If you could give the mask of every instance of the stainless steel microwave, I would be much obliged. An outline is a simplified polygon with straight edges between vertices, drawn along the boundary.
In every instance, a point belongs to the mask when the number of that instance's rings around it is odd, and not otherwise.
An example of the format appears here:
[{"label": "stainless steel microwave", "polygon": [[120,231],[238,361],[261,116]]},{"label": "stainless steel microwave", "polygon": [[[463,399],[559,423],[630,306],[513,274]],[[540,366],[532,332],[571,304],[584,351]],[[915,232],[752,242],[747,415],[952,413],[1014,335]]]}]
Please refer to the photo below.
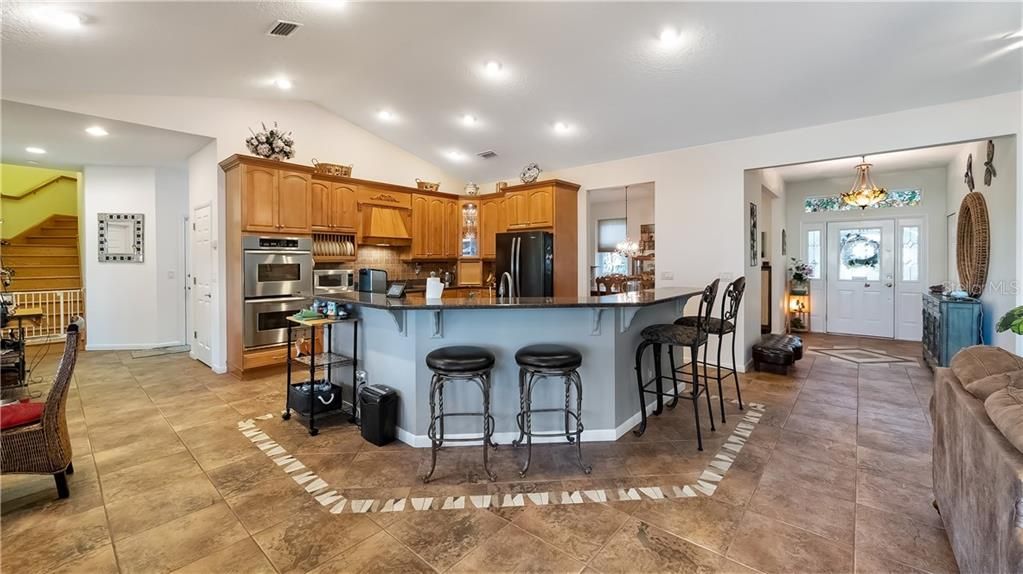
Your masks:
[{"label": "stainless steel microwave", "polygon": [[351,291],[355,290],[355,275],[353,270],[349,269],[317,269],[313,271],[314,290],[315,294]]}]

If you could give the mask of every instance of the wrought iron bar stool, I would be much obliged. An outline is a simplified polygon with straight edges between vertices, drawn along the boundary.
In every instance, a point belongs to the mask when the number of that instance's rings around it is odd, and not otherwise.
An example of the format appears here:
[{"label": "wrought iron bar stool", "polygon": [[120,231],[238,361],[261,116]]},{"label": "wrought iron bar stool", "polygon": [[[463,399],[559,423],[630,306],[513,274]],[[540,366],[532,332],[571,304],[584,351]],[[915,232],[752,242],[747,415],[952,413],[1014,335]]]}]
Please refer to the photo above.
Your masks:
[{"label": "wrought iron bar stool", "polygon": [[[582,382],[577,370],[582,364],[582,355],[578,350],[564,345],[548,344],[538,344],[522,348],[514,355],[519,368],[520,413],[515,417],[520,433],[519,438],[513,442],[513,446],[520,446],[525,438],[527,449],[527,458],[519,475],[524,477],[531,463],[532,437],[565,436],[569,444],[575,443],[577,452],[578,463],[586,474],[591,473],[591,467],[583,461],[581,449],[581,434],[584,429],[581,418],[582,412]],[[551,377],[560,377],[564,380],[565,402],[564,408],[553,408],[533,409],[532,404],[532,395],[535,382]],[[532,429],[532,414],[545,412],[564,412],[564,432],[554,432],[534,433]],[[576,394],[576,403],[574,412],[570,407],[572,390],[574,386]],[[572,419],[576,422],[574,431],[569,427]]]},{"label": "wrought iron bar stool", "polygon": [[[725,423],[725,408],[722,382],[729,377],[734,377],[740,411],[744,409],[736,368],[735,343],[736,317],[743,297],[745,286],[745,277],[739,277],[727,286],[721,301],[721,318],[708,317],[704,330],[710,334],[718,337],[717,345],[716,378],[718,388],[722,423]],[[721,364],[721,356],[724,339],[727,334],[732,334],[731,355],[732,359],[731,368],[723,368]],[[699,316],[685,316],[675,321],[676,325],[696,326],[699,321]],[[704,360],[698,364],[703,368],[705,378],[708,369],[707,358],[707,348],[704,347]],[[682,365],[679,369],[684,370],[687,365]]]},{"label": "wrought iron bar stool", "polygon": [[[429,353],[425,359],[428,367],[433,371],[430,390],[430,420],[428,435],[431,441],[431,466],[429,472],[421,478],[424,483],[430,480],[436,468],[437,453],[446,441],[463,442],[483,440],[483,468],[491,481],[496,480],[496,474],[489,469],[488,460],[488,448],[497,446],[492,439],[494,428],[494,419],[490,412],[491,389],[490,378],[495,359],[494,354],[483,348],[472,346],[451,346],[437,349]],[[471,381],[476,383],[482,394],[482,412],[466,412],[444,413],[444,385],[451,381]],[[445,438],[444,427],[444,419],[453,417],[481,417],[483,424],[482,435],[478,437],[456,438]]]},{"label": "wrought iron bar stool", "polygon": [[[663,411],[664,397],[671,397],[668,408],[674,408],[679,397],[692,401],[698,441],[698,450],[702,451],[702,433],[699,420],[698,398],[705,393],[712,432],[716,429],[706,376],[701,384],[696,360],[700,348],[707,344],[708,336],[704,326],[707,322],[698,322],[695,326],[672,324],[657,324],[646,327],[641,333],[642,341],[637,349],[635,366],[639,391],[641,419],[640,428],[633,432],[639,437],[644,433],[647,425],[646,394],[656,395],[656,405],[653,415],[660,415]],[[675,346],[689,348],[691,357],[691,392],[680,395],[678,388],[679,374],[686,375],[676,369],[673,350]],[[700,299],[698,316],[708,318],[716,296],[719,281],[716,279],[705,288]],[[653,347],[655,375],[653,379],[644,381],[642,371],[642,357],[648,347]],[[673,393],[666,393],[663,389],[663,381],[670,378],[662,375],[662,349],[664,345],[668,347],[670,377],[673,384]],[[648,388],[651,384],[655,385],[655,391]]]}]

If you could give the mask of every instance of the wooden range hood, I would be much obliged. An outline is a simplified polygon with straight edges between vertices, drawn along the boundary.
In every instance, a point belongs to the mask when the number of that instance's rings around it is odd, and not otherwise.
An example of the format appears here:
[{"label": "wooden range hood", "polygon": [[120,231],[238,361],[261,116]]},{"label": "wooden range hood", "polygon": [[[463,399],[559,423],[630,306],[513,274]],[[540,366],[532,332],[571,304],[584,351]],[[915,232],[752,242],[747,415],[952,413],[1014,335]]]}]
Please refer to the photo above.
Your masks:
[{"label": "wooden range hood", "polygon": [[360,244],[388,246],[405,246],[411,244],[411,236],[409,230],[411,226],[411,210],[403,207],[394,207],[371,204],[360,204],[362,215],[362,232],[359,240]]}]

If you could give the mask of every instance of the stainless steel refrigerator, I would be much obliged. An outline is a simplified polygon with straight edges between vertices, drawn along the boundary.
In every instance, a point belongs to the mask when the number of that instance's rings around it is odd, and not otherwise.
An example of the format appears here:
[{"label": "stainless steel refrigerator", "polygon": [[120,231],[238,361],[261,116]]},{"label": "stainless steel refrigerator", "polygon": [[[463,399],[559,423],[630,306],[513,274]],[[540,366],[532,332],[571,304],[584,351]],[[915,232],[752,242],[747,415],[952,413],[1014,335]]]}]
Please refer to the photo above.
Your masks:
[{"label": "stainless steel refrigerator", "polygon": [[496,277],[499,285],[505,272],[510,274],[516,297],[552,297],[554,292],[553,273],[553,246],[554,238],[552,233],[539,231],[499,233],[496,237],[496,256],[495,263]]}]

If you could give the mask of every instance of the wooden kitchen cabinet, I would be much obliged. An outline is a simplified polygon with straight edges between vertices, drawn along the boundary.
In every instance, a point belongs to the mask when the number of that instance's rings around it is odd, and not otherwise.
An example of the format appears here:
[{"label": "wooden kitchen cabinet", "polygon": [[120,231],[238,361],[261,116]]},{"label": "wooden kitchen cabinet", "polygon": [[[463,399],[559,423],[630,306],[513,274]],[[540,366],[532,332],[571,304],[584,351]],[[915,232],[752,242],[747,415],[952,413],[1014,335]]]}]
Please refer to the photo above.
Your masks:
[{"label": "wooden kitchen cabinet", "polygon": [[411,241],[411,259],[424,259],[428,258],[429,226],[430,215],[429,210],[429,197],[420,195],[413,195],[411,199],[412,220]]},{"label": "wooden kitchen cabinet", "polygon": [[355,232],[358,220],[356,190],[354,186],[332,182],[312,181],[310,188],[312,203],[311,223],[313,231],[334,232]]},{"label": "wooden kitchen cabinet", "polygon": [[528,223],[530,228],[539,228],[552,227],[554,223],[554,211],[553,188],[542,188],[527,192],[527,215]]},{"label": "wooden kitchen cabinet", "polygon": [[311,201],[312,205],[311,222],[311,227],[313,231],[331,231],[332,227],[332,223],[331,182],[313,181],[310,186]]},{"label": "wooden kitchen cabinet", "polygon": [[453,199],[445,199],[442,237],[443,247],[443,257],[446,259],[457,259],[460,253],[461,231],[461,216],[458,201]]},{"label": "wooden kitchen cabinet", "polygon": [[481,200],[480,205],[480,254],[483,259],[494,259],[496,255],[496,234],[505,232],[507,228],[505,205],[505,199],[502,195],[494,198]]},{"label": "wooden kitchen cabinet", "polygon": [[528,200],[528,192],[515,192],[508,193],[505,199],[505,207],[506,225],[508,230],[524,229],[529,227]]},{"label": "wooden kitchen cabinet", "polygon": [[245,168],[244,186],[242,184],[242,227],[244,231],[259,232],[309,234],[312,227],[312,211],[311,180],[309,174],[248,165]]},{"label": "wooden kitchen cabinet", "polygon": [[355,232],[358,220],[357,195],[356,187],[350,185],[337,183],[332,183],[331,190],[332,222],[334,230]]}]

